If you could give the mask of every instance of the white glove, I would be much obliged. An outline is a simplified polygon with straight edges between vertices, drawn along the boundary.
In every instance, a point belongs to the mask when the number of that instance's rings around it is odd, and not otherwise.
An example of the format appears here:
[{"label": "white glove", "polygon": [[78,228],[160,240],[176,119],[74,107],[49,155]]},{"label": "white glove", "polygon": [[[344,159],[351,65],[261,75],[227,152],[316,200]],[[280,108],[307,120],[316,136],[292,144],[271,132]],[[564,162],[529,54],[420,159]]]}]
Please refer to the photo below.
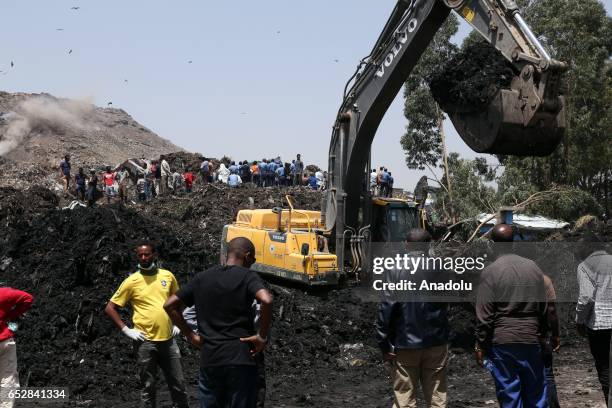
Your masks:
[{"label": "white glove", "polygon": [[173,326],[172,331],[172,336],[174,337],[179,335],[180,333],[181,335],[181,331],[177,326]]},{"label": "white glove", "polygon": [[146,340],[145,334],[135,329],[130,329],[129,327],[125,326],[122,328],[122,332],[128,337],[133,340],[138,341],[142,341]]}]

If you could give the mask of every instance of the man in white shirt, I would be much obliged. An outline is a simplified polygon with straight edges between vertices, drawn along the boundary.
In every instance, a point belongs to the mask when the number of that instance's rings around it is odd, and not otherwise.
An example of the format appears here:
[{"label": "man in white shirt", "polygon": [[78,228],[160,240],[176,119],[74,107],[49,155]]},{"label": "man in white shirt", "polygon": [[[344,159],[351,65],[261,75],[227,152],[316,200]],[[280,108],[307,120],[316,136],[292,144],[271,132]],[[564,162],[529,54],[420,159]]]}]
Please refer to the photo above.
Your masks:
[{"label": "man in white shirt", "polygon": [[612,255],[602,249],[596,248],[597,243],[585,242],[583,249],[578,251],[578,257],[583,259],[577,270],[577,276],[579,287],[579,295],[576,307],[576,326],[579,334],[588,338],[590,348],[603,392],[607,403],[610,386],[609,382],[610,348],[612,329]]},{"label": "man in white shirt", "polygon": [[168,162],[166,161],[164,156],[162,156],[161,159],[161,176],[160,191],[160,195],[166,195],[168,191],[168,186],[169,179],[172,173],[171,172],[170,166]]}]

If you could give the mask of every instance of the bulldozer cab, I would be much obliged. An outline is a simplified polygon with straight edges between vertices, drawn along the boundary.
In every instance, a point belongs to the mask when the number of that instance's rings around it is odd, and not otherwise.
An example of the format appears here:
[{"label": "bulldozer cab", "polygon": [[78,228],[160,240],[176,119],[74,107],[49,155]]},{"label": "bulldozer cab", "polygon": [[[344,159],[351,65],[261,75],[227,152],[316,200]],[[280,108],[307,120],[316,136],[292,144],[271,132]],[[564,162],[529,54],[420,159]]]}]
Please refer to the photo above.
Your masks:
[{"label": "bulldozer cab", "polygon": [[384,198],[374,198],[372,201],[372,225],[371,229],[373,242],[399,242],[404,241],[408,231],[413,228],[418,228],[420,224],[418,209],[416,203],[400,199]]}]

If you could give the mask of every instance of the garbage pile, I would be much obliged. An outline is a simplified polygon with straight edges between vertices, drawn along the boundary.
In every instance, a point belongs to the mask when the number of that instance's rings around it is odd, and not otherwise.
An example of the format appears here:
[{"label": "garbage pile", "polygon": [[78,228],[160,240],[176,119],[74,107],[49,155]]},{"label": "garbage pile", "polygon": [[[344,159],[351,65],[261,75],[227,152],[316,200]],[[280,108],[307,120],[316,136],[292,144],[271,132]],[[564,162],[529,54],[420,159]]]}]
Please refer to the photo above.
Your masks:
[{"label": "garbage pile", "polygon": [[479,112],[486,108],[500,88],[509,88],[511,81],[514,76],[513,67],[502,55],[497,49],[486,42],[478,42],[467,47],[452,58],[437,72],[430,77],[429,82],[432,95],[445,112]]},{"label": "garbage pile", "polygon": [[[269,208],[283,205],[286,192],[291,192],[296,208],[320,209],[321,193],[301,188],[288,189],[246,187],[234,189],[215,184],[203,186],[191,195],[159,198],[153,205],[124,207],[117,205],[95,208],[62,209],[53,193],[43,188],[22,191],[8,188],[0,189],[0,224],[8,227],[0,229],[0,283],[30,291],[35,297],[34,307],[19,323],[17,335],[21,383],[25,386],[70,386],[71,399],[86,407],[130,407],[138,400],[139,386],[132,345],[113,325],[102,310],[123,279],[135,270],[134,247],[145,238],[157,244],[162,266],[172,271],[181,285],[186,284],[193,275],[218,261],[219,241],[223,225],[232,221],[240,208]],[[362,302],[351,288],[329,291],[307,292],[304,287],[289,287],[272,284],[271,289],[275,298],[273,331],[266,357],[270,406],[389,406],[391,396],[386,367],[382,364],[373,333],[376,304]],[[474,315],[470,305],[456,304],[451,313],[453,356],[450,378],[463,378],[467,375],[485,379],[487,375],[472,364],[470,351],[473,346]],[[197,351],[180,339],[184,372],[193,402],[198,361]],[[493,388],[483,391],[478,382],[454,391],[456,400],[469,406],[474,398],[494,399]],[[125,310],[122,317],[129,322],[129,310]],[[566,342],[572,334],[565,329]]]}]

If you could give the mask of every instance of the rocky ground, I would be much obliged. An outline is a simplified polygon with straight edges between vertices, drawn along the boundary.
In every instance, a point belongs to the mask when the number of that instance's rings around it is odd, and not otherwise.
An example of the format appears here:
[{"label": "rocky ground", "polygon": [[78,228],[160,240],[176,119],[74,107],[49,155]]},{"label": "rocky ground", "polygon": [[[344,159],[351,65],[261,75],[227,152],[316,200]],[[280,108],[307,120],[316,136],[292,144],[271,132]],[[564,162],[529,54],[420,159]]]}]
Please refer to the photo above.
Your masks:
[{"label": "rocky ground", "polygon": [[[21,320],[17,335],[21,382],[29,386],[68,386],[72,395],[70,406],[103,407],[134,407],[138,398],[138,384],[130,342],[115,329],[102,310],[117,286],[135,267],[132,249],[144,237],[158,244],[163,265],[175,273],[180,283],[185,284],[193,274],[217,261],[222,226],[233,219],[239,208],[268,208],[281,205],[286,192],[293,193],[297,207],[320,209],[320,193],[298,188],[287,191],[276,188],[262,189],[248,187],[233,189],[218,185],[207,185],[190,194],[164,198],[145,205],[115,205],[61,210],[67,202],[43,187],[21,190],[5,187],[0,190],[0,284],[29,290],[36,296],[34,308]],[[312,293],[297,287],[279,286],[278,282],[271,284],[275,299],[272,341],[266,355],[269,407],[389,407],[391,395],[388,369],[380,360],[373,336],[374,303],[361,303],[350,288]],[[473,317],[469,306],[455,306],[452,313],[453,343],[449,380],[450,407],[476,407],[495,406],[493,383],[489,376],[474,364],[471,354]],[[571,303],[563,314],[565,347],[557,359],[557,370],[562,407],[597,407],[601,400],[593,367],[585,343],[574,334],[571,325]],[[197,352],[180,339],[185,374],[195,407],[196,396],[195,379],[198,361]],[[167,390],[161,385],[162,406],[170,406]],[[129,310],[123,316],[128,320]]]},{"label": "rocky ground", "polygon": [[79,165],[88,168],[98,168],[106,164],[114,166],[131,157],[156,157],[163,153],[181,151],[181,148],[162,138],[136,121],[127,112],[109,106],[105,108],[94,106],[91,102],[57,98],[48,94],[9,93],[0,91],[0,173],[2,177],[0,185],[21,187],[34,180],[36,184],[45,186],[52,189],[58,187],[56,180],[47,176],[58,173],[59,162],[65,154],[71,153],[74,171]]}]

